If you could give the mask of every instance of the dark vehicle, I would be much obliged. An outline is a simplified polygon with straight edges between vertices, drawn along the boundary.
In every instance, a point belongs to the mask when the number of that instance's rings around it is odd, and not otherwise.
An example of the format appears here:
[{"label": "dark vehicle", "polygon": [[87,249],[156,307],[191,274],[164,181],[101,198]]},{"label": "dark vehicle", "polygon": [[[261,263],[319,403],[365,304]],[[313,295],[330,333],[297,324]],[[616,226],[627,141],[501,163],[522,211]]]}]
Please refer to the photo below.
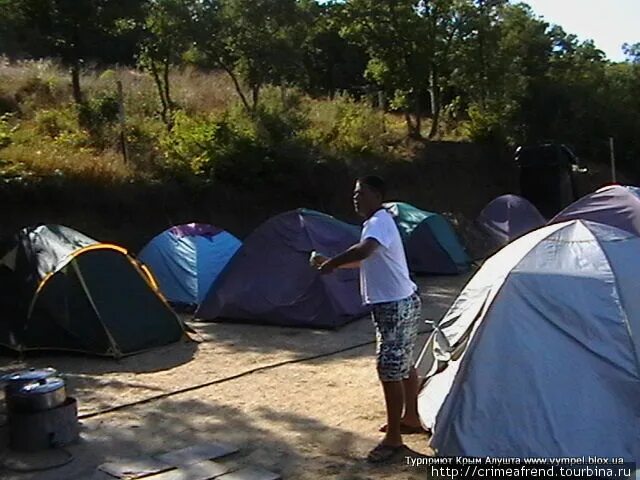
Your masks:
[{"label": "dark vehicle", "polygon": [[587,171],[580,167],[579,159],[569,147],[563,144],[548,143],[539,145],[518,147],[515,153],[515,159],[520,168],[520,185],[521,195],[535,205],[543,216],[548,219],[553,217],[560,211],[571,203],[576,200],[575,175]]}]

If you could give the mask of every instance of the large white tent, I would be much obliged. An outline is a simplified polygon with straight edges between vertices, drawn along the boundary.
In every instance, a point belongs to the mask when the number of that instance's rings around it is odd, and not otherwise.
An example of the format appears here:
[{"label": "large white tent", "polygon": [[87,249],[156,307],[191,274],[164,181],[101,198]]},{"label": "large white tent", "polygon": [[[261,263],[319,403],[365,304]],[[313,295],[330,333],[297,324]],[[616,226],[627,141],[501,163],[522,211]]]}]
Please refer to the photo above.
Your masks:
[{"label": "large white tent", "polygon": [[638,353],[640,348],[640,238],[611,226],[578,220],[546,226],[520,238],[489,259],[461,293],[429,339],[417,366],[428,378],[419,396],[419,411],[423,425],[433,431],[431,445],[442,455],[517,457],[577,457],[581,456],[622,457],[629,461],[640,461],[640,370]]}]

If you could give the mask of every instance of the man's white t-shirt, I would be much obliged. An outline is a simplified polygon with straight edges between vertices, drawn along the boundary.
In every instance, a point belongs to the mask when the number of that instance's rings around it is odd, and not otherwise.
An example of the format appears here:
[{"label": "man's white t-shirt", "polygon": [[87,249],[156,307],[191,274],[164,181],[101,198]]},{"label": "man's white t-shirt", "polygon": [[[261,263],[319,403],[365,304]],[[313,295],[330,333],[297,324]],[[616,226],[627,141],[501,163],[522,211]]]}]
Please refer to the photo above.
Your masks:
[{"label": "man's white t-shirt", "polygon": [[380,209],[364,222],[360,241],[370,238],[374,239],[380,244],[370,256],[360,263],[360,284],[362,299],[365,304],[373,304],[397,301],[408,297],[414,293],[417,289],[416,285],[411,281],[401,237],[397,227],[390,213],[384,209]]}]

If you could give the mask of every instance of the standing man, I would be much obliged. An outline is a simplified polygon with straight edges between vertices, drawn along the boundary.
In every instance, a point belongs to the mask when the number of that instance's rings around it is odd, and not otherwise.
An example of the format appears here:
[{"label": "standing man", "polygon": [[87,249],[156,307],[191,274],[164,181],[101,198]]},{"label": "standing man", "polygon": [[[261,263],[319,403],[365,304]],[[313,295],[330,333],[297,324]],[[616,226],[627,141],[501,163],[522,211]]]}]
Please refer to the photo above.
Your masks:
[{"label": "standing man", "polygon": [[360,268],[360,286],[363,302],[372,306],[372,317],[376,328],[377,344],[377,369],[384,393],[387,415],[387,425],[380,430],[386,433],[384,439],[368,454],[369,462],[382,462],[390,459],[403,449],[402,434],[423,433],[417,411],[418,380],[414,366],[413,356],[421,310],[421,302],[416,286],[410,279],[401,237],[392,217],[382,205],[385,194],[384,180],[376,176],[365,176],[356,181],[353,197],[355,211],[365,219],[360,241],[342,253],[330,259],[320,257],[314,261],[322,274],[329,274],[337,268]]}]

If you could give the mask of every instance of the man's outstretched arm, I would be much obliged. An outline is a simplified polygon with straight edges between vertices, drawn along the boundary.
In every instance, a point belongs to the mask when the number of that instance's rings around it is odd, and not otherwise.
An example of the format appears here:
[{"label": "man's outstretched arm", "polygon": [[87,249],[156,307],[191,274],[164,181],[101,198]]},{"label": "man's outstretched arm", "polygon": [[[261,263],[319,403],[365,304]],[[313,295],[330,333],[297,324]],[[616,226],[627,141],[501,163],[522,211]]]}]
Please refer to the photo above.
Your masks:
[{"label": "man's outstretched arm", "polygon": [[357,268],[362,260],[363,260],[370,256],[379,246],[378,241],[372,238],[366,238],[366,239],[357,244],[354,245],[342,253],[324,262],[319,268],[320,272],[324,274],[328,274],[339,268]]}]

